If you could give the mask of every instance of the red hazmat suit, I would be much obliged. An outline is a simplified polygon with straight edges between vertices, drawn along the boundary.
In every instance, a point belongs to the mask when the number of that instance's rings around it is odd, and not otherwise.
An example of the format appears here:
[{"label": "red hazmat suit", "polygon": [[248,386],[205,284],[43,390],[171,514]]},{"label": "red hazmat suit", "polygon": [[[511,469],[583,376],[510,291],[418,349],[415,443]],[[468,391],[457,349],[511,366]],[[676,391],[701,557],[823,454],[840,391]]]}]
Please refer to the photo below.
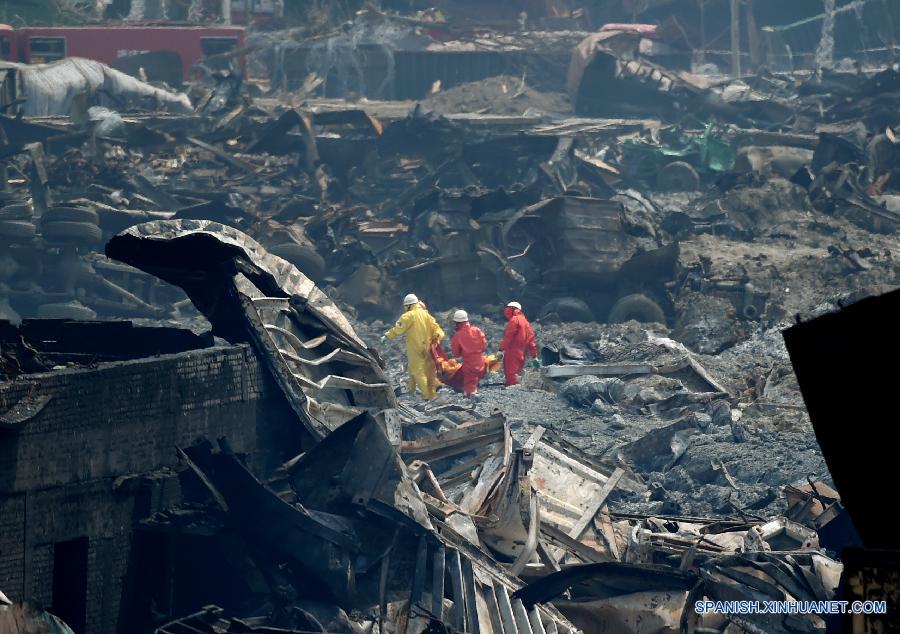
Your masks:
[{"label": "red hazmat suit", "polygon": [[518,374],[523,370],[527,353],[533,358],[537,359],[537,351],[535,335],[528,320],[519,309],[512,307],[505,307],[504,314],[508,320],[503,340],[499,348],[504,353],[503,362],[506,381],[506,385],[514,385],[519,383]]},{"label": "red hazmat suit", "polygon": [[457,323],[457,330],[451,341],[451,350],[453,355],[462,358],[461,372],[463,373],[464,391],[467,397],[477,392],[479,380],[485,374],[485,363],[484,354],[486,350],[486,338],[483,331],[467,322]]}]

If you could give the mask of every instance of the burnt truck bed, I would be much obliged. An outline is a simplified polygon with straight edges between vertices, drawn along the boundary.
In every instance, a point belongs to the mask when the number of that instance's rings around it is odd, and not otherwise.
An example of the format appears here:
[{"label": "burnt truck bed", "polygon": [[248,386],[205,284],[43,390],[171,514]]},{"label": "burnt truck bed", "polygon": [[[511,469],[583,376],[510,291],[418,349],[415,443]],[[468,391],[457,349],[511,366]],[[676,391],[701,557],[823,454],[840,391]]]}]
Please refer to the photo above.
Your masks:
[{"label": "burnt truck bed", "polygon": [[584,300],[599,320],[609,316],[619,299],[630,295],[640,295],[657,304],[665,315],[669,313],[665,284],[675,278],[679,253],[678,242],[660,246],[646,238],[639,238],[629,233],[625,209],[619,201],[573,196],[563,196],[546,200],[528,209],[515,225],[532,243],[530,254],[534,262],[539,262],[542,269],[540,283],[543,300],[567,295]]}]

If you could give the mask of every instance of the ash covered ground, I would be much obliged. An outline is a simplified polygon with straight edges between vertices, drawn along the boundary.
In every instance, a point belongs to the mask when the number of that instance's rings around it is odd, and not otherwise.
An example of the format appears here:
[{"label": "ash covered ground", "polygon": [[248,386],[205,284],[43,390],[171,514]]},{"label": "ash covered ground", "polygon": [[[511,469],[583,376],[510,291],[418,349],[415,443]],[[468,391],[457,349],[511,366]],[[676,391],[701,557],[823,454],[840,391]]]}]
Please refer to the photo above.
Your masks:
[{"label": "ash covered ground", "polygon": [[528,85],[526,77],[512,77],[505,74],[433,93],[423,101],[424,105],[435,113],[443,114],[464,113],[486,113],[502,115],[520,115],[527,112],[536,113],[567,113],[572,109],[567,95],[560,93],[539,91]]},{"label": "ash covered ground", "polygon": [[[732,369],[731,382],[752,381],[761,364],[771,363],[770,374],[779,374],[771,389],[777,390],[779,402],[791,409],[758,406],[738,407],[730,412],[736,424],[710,424],[706,430],[694,434],[684,456],[671,469],[635,469],[651,483],[662,487],[654,497],[664,496],[651,502],[630,501],[621,497],[610,509],[614,511],[705,517],[736,513],[729,501],[767,516],[784,510],[784,502],[778,491],[786,484],[806,483],[807,477],[833,485],[810,424],[777,328],[757,333],[738,347],[713,357],[701,357],[701,361],[718,370]],[[462,395],[444,388],[430,407],[451,403],[473,408],[483,416],[498,408],[508,417],[516,439],[523,442],[537,425],[559,431],[571,442],[590,454],[604,457],[615,454],[619,448],[673,422],[642,411],[640,406],[610,408],[599,413],[593,404],[573,402],[571,395],[585,378],[570,379],[559,384],[541,378],[539,370],[526,369],[522,385],[505,388],[501,374],[489,374],[479,390],[480,398],[472,405]],[[649,333],[633,322],[626,325],[579,324],[549,325],[533,324],[540,345],[577,340],[605,344],[627,353]],[[624,380],[645,390],[648,400],[685,389],[679,380],[651,376]],[[400,342],[381,349],[394,382],[405,391],[405,353]],[[469,317],[484,328],[494,349],[502,336],[502,324],[495,319]],[[358,324],[359,333],[370,341],[387,323]],[[739,486],[735,490],[713,466],[720,461]],[[419,398],[401,397],[412,405],[420,404]],[[666,329],[658,326],[652,333],[664,336]]]}]

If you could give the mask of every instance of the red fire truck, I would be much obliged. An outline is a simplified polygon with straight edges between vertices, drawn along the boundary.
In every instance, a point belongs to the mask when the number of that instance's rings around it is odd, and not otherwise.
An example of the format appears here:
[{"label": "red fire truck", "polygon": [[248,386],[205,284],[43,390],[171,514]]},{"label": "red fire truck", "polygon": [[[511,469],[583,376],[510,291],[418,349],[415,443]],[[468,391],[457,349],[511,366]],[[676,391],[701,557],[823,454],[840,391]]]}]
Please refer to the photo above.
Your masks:
[{"label": "red fire truck", "polygon": [[183,77],[191,76],[191,66],[203,58],[246,48],[246,30],[236,26],[121,26],[115,25],[75,27],[28,27],[16,29],[0,23],[0,60],[34,63],[48,63],[67,57],[81,57],[112,64],[124,57],[153,52],[164,52],[177,54],[181,61]]}]

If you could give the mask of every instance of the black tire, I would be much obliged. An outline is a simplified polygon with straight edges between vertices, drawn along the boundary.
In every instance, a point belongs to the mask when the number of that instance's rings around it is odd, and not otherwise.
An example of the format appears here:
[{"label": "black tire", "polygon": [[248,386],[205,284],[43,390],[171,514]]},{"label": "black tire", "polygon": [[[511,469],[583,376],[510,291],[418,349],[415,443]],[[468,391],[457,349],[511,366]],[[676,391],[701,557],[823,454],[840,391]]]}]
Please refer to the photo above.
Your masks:
[{"label": "black tire", "polygon": [[93,310],[75,301],[70,302],[43,304],[37,308],[37,314],[39,318],[47,319],[95,320],[97,316]]},{"label": "black tire", "polygon": [[324,275],[326,265],[324,259],[312,247],[294,243],[284,243],[286,244],[277,245],[267,250],[272,254],[282,258],[293,264],[305,275],[314,281],[320,280]]},{"label": "black tire", "polygon": [[563,297],[553,299],[544,306],[539,313],[541,320],[552,314],[556,314],[561,322],[585,322],[587,323],[596,321],[594,314],[588,305],[582,300],[572,297]]},{"label": "black tire", "polygon": [[52,243],[83,244],[89,244],[94,245],[100,242],[102,238],[102,233],[98,225],[82,222],[58,221],[53,221],[42,224],[42,234],[45,240]]},{"label": "black tire", "polygon": [[28,220],[5,220],[0,220],[0,236],[12,240],[31,240],[34,236],[36,232],[35,226]]},{"label": "black tire", "polygon": [[691,165],[682,161],[675,161],[667,165],[660,170],[657,176],[657,184],[659,188],[665,191],[696,191],[699,187],[699,177],[697,173]]},{"label": "black tire", "polygon": [[645,295],[638,293],[624,296],[617,300],[611,309],[608,318],[608,323],[623,323],[630,320],[634,320],[641,323],[655,323],[666,324],[665,315],[661,307]]},{"label": "black tire", "polygon": [[73,222],[86,223],[95,225],[99,225],[99,218],[98,213],[90,209],[76,207],[61,206],[48,209],[41,219],[41,223],[58,222]]},{"label": "black tire", "polygon": [[14,203],[0,208],[0,221],[13,220],[28,220],[33,216],[31,207],[26,203]]}]

